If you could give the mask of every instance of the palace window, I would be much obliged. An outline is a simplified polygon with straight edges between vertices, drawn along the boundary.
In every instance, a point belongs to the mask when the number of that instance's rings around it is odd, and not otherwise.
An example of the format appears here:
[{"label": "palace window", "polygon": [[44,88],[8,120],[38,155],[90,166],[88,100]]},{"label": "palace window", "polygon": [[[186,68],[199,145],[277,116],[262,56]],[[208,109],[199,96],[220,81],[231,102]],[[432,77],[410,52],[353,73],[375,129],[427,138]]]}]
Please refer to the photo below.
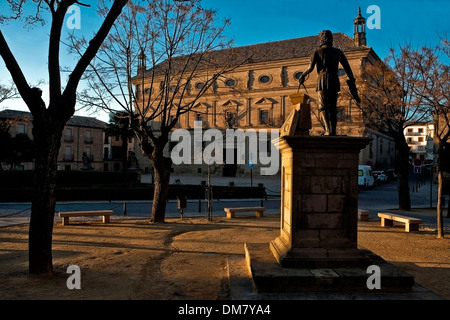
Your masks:
[{"label": "palace window", "polygon": [[205,121],[204,116],[202,113],[197,113],[196,116],[196,121],[200,121],[203,122]]},{"label": "palace window", "polygon": [[299,80],[301,76],[303,73],[304,72],[297,72],[294,74],[294,78],[297,80]]},{"label": "palace window", "polygon": [[272,77],[268,75],[264,75],[260,76],[258,80],[259,80],[259,83],[264,84],[268,84],[272,81]]},{"label": "palace window", "polygon": [[236,81],[233,79],[228,79],[225,81],[225,85],[228,87],[234,87],[236,85]]},{"label": "palace window", "polygon": [[269,124],[269,114],[268,110],[260,110],[259,113],[259,124]]}]

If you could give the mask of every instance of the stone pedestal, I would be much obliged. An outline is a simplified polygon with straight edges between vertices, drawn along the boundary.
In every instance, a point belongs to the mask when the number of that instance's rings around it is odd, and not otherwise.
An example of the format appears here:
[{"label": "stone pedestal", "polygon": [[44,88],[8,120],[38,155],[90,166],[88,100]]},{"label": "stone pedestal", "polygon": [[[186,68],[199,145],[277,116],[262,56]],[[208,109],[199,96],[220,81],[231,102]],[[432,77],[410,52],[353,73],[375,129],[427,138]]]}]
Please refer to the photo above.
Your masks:
[{"label": "stone pedestal", "polygon": [[281,153],[281,216],[280,235],[268,244],[245,244],[246,260],[256,288],[260,292],[343,291],[370,291],[366,285],[368,265],[377,265],[381,270],[383,291],[410,292],[414,282],[414,278],[371,252],[357,247],[358,200],[358,163],[360,150],[370,142],[370,138],[341,136],[332,136],[286,135],[277,140],[277,146]]},{"label": "stone pedestal", "polygon": [[286,136],[280,138],[277,146],[281,153],[282,162],[281,167],[281,234],[272,242],[270,247],[277,261],[284,267],[328,267],[361,264],[367,264],[367,260],[357,249],[358,191],[357,170],[360,150],[370,142],[369,138],[338,136]]}]

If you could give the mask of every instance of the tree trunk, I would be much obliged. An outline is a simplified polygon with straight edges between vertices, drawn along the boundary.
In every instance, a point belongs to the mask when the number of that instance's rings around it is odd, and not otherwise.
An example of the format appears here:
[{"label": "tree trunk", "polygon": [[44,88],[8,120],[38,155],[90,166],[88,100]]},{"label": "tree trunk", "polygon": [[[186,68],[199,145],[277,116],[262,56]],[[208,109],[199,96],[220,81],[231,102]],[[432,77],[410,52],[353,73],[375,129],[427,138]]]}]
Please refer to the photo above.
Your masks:
[{"label": "tree trunk", "polygon": [[448,171],[450,167],[449,164],[449,160],[446,154],[445,149],[449,148],[449,144],[441,141],[439,144],[437,163],[438,170],[437,175],[438,173],[438,193],[437,198],[438,196],[437,203],[437,230],[438,234],[437,237],[440,238],[444,237],[444,227],[443,212],[443,208],[445,205],[445,200],[443,192],[444,184],[444,171]]},{"label": "tree trunk", "polygon": [[127,174],[128,152],[128,139],[126,135],[122,134],[121,136],[122,142],[121,152],[122,168],[123,184],[125,188],[127,185]]},{"label": "tree trunk", "polygon": [[441,170],[439,170],[438,173],[438,180],[437,211],[437,238],[441,238],[444,237],[444,230],[443,215],[442,211],[443,203],[443,199],[444,199],[442,194],[443,184],[443,174]]},{"label": "tree trunk", "polygon": [[53,273],[52,255],[52,238],[55,209],[55,192],[57,168],[57,159],[61,141],[62,129],[49,121],[33,121],[33,135],[36,146],[34,180],[34,188],[32,200],[31,214],[29,232],[29,273],[40,275]]},{"label": "tree trunk", "polygon": [[408,211],[411,210],[410,192],[409,183],[409,178],[408,174],[409,170],[409,148],[406,142],[405,138],[402,133],[397,140],[395,145],[397,150],[396,158],[395,163],[397,174],[398,190],[399,210],[404,210]]},{"label": "tree trunk", "polygon": [[172,159],[159,155],[151,159],[152,161],[154,173],[154,191],[152,207],[151,221],[155,223],[165,223],[165,215],[166,203],[168,199],[168,194],[170,179],[170,171],[172,163]]}]

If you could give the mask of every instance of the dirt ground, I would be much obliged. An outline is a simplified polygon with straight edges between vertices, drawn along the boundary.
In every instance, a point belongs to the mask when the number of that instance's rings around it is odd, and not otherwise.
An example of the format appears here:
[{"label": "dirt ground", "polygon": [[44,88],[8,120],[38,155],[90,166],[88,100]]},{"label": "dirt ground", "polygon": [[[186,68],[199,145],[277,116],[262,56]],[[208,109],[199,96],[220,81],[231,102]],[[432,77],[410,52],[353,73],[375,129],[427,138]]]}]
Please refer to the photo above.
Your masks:
[{"label": "dirt ground", "polygon": [[[201,300],[230,299],[227,264],[228,256],[244,257],[244,243],[254,243],[269,242],[279,235],[279,215],[268,215],[261,218],[240,216],[234,219],[223,217],[214,217],[213,221],[208,221],[203,218],[169,219],[165,224],[151,224],[145,219],[113,219],[108,225],[96,220],[71,221],[71,225],[65,226],[55,222],[53,237],[53,261],[55,276],[46,278],[28,276],[28,225],[19,225],[0,228],[0,300],[59,300],[97,300],[101,299],[114,300],[167,300],[178,299]],[[450,299],[450,238],[437,239],[435,231],[421,228],[419,232],[405,233],[403,225],[386,228],[379,227],[379,221],[359,222],[358,244],[413,275],[417,283],[431,290],[446,299]],[[77,265],[81,271],[81,290],[68,290],[66,283],[70,275],[66,272],[69,265]]]}]

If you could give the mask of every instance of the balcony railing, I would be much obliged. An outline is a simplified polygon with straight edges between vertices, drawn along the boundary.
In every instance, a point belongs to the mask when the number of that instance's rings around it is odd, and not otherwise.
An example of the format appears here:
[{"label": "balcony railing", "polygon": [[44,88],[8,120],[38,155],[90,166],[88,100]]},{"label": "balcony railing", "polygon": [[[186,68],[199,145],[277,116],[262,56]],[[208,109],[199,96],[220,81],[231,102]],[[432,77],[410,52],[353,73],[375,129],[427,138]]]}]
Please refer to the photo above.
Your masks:
[{"label": "balcony railing", "polygon": [[405,132],[405,136],[426,136],[428,135],[424,132]]}]

